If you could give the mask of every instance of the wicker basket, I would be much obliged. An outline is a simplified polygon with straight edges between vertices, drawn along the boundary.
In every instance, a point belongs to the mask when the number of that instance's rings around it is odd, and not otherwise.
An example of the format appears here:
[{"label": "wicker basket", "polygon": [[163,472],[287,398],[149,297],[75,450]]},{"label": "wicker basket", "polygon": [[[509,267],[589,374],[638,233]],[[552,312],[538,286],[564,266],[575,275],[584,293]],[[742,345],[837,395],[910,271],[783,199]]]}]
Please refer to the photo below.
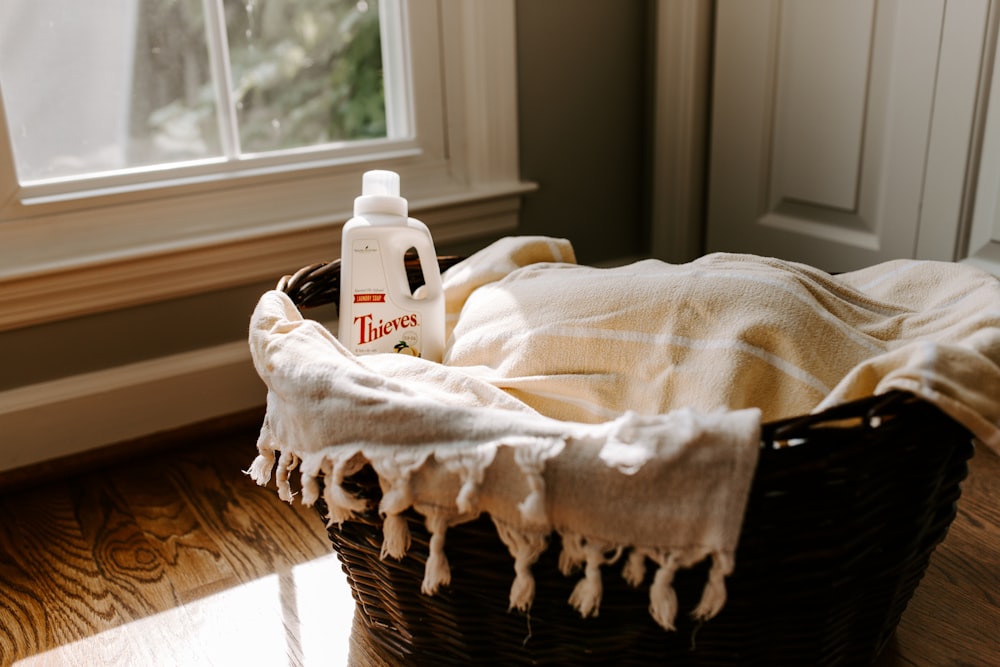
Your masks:
[{"label": "wicker basket", "polygon": [[[728,600],[720,615],[699,625],[684,614],[698,603],[706,567],[678,572],[675,581],[681,611],[676,632],[666,632],[649,617],[647,593],[629,587],[620,576],[605,576],[600,617],[583,619],[567,602],[576,580],[558,573],[558,537],[533,567],[538,588],[530,613],[508,612],[507,603],[514,563],[487,516],[449,530],[447,548],[453,584],[432,597],[419,593],[430,540],[422,517],[412,512],[406,514],[414,544],[402,561],[381,560],[381,520],[375,510],[328,532],[349,579],[366,639],[388,661],[401,664],[456,665],[496,664],[766,666],[866,665],[874,662],[893,632],[927,566],[931,553],[948,531],[973,448],[969,432],[931,405],[900,392],[766,425],[732,575],[727,580]],[[335,262],[308,267],[278,284],[301,307],[337,302],[340,266]],[[349,481],[357,494],[376,500],[381,496],[376,476],[367,468]],[[456,259],[441,259],[443,269]]]}]

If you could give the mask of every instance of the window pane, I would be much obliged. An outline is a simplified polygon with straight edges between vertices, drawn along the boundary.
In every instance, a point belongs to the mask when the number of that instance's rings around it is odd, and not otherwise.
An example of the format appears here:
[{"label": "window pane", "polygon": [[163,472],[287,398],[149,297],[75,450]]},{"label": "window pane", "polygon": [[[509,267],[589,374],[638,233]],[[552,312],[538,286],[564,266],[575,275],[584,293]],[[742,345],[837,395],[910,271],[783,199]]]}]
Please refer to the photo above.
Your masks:
[{"label": "window pane", "polygon": [[132,59],[131,123],[129,167],[168,163],[221,156],[222,152],[217,115],[217,101],[213,91],[209,52],[206,37],[204,3],[200,0],[133,0],[138,6],[138,19],[135,25],[135,47]]},{"label": "window pane", "polygon": [[[378,3],[371,0],[0,0],[0,84],[20,182],[26,182],[312,146],[357,139],[381,138],[387,135]],[[229,52],[213,59],[210,49],[221,51],[226,42],[205,15],[206,8],[220,13],[225,21]],[[226,90],[225,81],[231,81],[231,108],[221,109],[217,90]]]},{"label": "window pane", "polygon": [[378,6],[376,0],[224,0],[232,74],[233,96],[239,127],[239,138],[243,152],[252,153],[387,136]]},{"label": "window pane", "polygon": [[105,0],[96,3],[77,0],[1,0],[0,5],[0,83],[19,176],[22,182],[131,168],[220,155],[214,100],[205,94],[212,90],[201,0]]}]

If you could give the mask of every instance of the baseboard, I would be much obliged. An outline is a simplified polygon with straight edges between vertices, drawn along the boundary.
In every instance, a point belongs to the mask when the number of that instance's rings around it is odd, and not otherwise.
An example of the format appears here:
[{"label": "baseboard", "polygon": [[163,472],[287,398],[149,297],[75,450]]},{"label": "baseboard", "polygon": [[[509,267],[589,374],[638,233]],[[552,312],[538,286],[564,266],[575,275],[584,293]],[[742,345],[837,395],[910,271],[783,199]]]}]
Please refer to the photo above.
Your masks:
[{"label": "baseboard", "polygon": [[241,412],[229,414],[116,443],[51,459],[8,470],[0,470],[0,492],[7,493],[33,488],[130,461],[137,461],[154,457],[164,452],[175,453],[185,448],[213,447],[221,443],[241,442],[247,461],[255,455],[255,445],[266,407],[262,405]]},{"label": "baseboard", "polygon": [[253,368],[247,342],[235,342],[0,392],[0,471],[12,470],[100,448],[263,406],[266,394],[264,386]]}]

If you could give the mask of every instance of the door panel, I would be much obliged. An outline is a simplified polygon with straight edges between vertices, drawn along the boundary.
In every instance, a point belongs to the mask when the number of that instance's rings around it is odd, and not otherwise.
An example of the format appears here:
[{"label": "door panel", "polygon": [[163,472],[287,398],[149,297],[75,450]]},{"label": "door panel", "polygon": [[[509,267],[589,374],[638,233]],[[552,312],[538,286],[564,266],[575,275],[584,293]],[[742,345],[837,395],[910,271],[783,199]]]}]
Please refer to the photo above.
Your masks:
[{"label": "door panel", "polygon": [[945,5],[941,0],[794,0],[719,0],[717,15],[707,226],[707,250],[755,253],[805,262],[832,271],[844,271],[896,257],[911,257],[915,254]]},{"label": "door panel", "polygon": [[782,201],[808,202],[820,207],[852,212],[857,206],[861,149],[863,145],[866,92],[871,62],[871,36],[874,23],[873,4],[862,0],[845,2],[826,2],[815,5],[787,2],[779,16],[777,73],[773,115],[773,162],[769,196],[772,206],[780,205]]},{"label": "door panel", "polygon": [[975,264],[1000,277],[1000,51],[994,57],[989,106],[986,115],[985,125],[973,216],[965,254],[967,262]]}]

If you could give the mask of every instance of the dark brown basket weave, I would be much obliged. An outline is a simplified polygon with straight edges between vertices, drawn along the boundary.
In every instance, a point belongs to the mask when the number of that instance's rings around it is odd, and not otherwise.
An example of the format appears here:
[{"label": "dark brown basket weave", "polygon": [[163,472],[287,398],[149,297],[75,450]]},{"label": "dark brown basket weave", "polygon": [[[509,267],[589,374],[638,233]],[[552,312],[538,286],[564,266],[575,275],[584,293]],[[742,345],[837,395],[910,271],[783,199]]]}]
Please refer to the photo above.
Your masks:
[{"label": "dark brown basket weave", "polygon": [[[514,575],[513,560],[487,517],[449,529],[446,547],[453,583],[433,597],[420,594],[429,537],[422,518],[411,511],[407,517],[414,544],[403,561],[381,560],[381,519],[375,510],[328,532],[348,576],[368,640],[389,661],[410,665],[574,665],[787,666],[867,665],[873,663],[892,634],[925,569],[936,545],[946,536],[973,448],[969,432],[931,405],[901,392],[838,406],[826,412],[765,424],[761,451],[723,611],[714,619],[698,625],[685,614],[698,603],[707,567],[678,572],[674,581],[680,605],[676,632],[666,632],[650,618],[648,589],[653,573],[641,588],[631,589],[620,575],[621,564],[604,567],[604,592],[598,617],[584,619],[567,603],[577,577],[564,577],[558,570],[559,537],[533,567],[537,588],[531,613],[508,612],[508,595]],[[309,266],[278,284],[301,306],[337,303],[339,264]],[[349,481],[360,495],[376,500],[381,496],[377,479],[368,468]],[[443,268],[456,261],[442,258]]]}]

